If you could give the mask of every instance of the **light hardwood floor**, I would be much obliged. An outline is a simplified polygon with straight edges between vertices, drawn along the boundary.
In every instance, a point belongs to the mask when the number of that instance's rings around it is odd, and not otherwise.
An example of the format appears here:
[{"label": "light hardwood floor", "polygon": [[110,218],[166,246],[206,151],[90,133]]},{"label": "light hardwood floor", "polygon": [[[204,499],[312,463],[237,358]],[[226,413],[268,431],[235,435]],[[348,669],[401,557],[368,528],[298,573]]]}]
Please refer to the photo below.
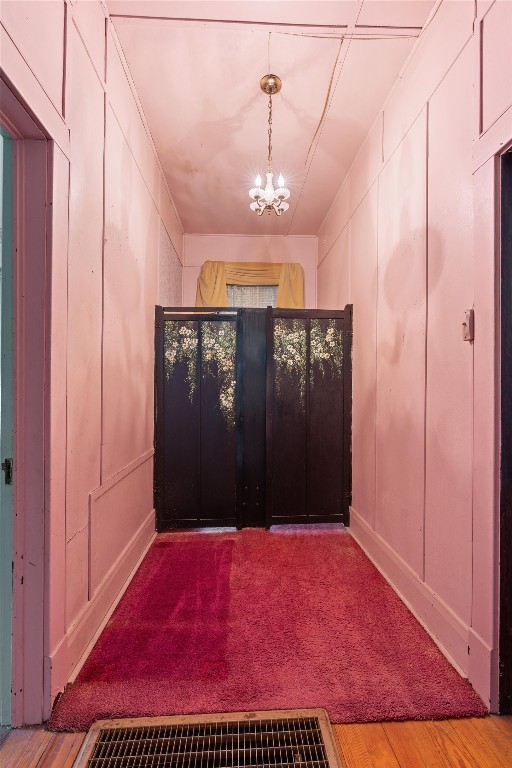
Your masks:
[{"label": "light hardwood floor", "polygon": [[[491,716],[483,718],[455,719],[440,721],[419,721],[394,722],[333,726],[341,757],[347,768],[512,768],[512,717]],[[4,768],[71,768],[86,734],[53,734],[41,728],[26,728],[8,731],[3,741],[0,733],[0,765]]]}]

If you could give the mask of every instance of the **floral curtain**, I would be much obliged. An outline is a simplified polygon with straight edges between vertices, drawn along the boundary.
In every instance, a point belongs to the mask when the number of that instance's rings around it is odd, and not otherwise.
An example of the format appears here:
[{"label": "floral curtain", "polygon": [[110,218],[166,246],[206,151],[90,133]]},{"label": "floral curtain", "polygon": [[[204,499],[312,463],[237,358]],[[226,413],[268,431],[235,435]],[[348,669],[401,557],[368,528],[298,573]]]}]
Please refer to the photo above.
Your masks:
[{"label": "floral curtain", "polygon": [[198,281],[196,300],[196,306],[207,307],[227,307],[227,284],[242,285],[278,285],[276,306],[280,308],[304,308],[304,281],[302,265],[295,263],[271,263],[204,261]]}]

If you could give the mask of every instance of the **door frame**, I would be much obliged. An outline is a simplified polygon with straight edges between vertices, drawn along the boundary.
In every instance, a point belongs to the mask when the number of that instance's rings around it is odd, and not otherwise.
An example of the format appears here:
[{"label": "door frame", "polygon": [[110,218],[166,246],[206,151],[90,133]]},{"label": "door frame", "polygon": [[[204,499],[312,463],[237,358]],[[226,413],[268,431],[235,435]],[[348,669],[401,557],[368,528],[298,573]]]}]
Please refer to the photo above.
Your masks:
[{"label": "door frame", "polygon": [[[13,373],[12,368],[13,354],[12,335],[13,305],[13,282],[12,278],[13,262],[13,145],[12,137],[0,127],[3,142],[2,181],[2,215],[1,304],[0,310],[1,314],[1,423],[0,457],[2,461],[13,456],[13,431],[12,427],[13,413]],[[6,484],[4,475],[0,472],[0,724],[9,724],[11,720],[12,656],[12,556],[13,522],[12,485]]]},{"label": "door frame", "polygon": [[12,670],[11,726],[40,723],[49,716],[49,670],[44,668],[47,645],[49,603],[46,560],[48,552],[49,522],[47,518],[49,479],[48,461],[49,445],[50,359],[49,355],[51,291],[51,241],[53,141],[4,73],[0,77],[0,125],[13,139],[13,443],[12,566]]},{"label": "door frame", "polygon": [[499,527],[500,577],[499,594],[499,708],[500,714],[512,714],[512,399],[510,395],[512,391],[512,192],[512,145],[499,156],[499,192],[498,208],[499,212],[500,284],[500,383],[499,387],[501,439]]}]

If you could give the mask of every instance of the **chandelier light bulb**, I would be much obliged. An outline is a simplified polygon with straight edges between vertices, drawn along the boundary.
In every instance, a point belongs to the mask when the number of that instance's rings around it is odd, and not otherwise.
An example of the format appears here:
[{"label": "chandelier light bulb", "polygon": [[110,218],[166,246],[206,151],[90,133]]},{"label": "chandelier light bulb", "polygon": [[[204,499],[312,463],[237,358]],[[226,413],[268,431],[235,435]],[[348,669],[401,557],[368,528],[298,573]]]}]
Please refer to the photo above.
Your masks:
[{"label": "chandelier light bulb", "polygon": [[268,167],[266,175],[266,186],[262,188],[262,180],[259,173],[255,181],[255,188],[249,190],[249,196],[254,201],[250,203],[250,208],[260,216],[266,211],[270,214],[272,210],[278,217],[290,207],[286,201],[290,196],[290,191],[284,187],[284,179],[281,173],[278,179],[278,188],[274,190],[272,166],[272,95],[279,92],[281,88],[281,79],[275,75],[268,74],[261,79],[260,84],[261,90],[269,96],[268,113]]}]

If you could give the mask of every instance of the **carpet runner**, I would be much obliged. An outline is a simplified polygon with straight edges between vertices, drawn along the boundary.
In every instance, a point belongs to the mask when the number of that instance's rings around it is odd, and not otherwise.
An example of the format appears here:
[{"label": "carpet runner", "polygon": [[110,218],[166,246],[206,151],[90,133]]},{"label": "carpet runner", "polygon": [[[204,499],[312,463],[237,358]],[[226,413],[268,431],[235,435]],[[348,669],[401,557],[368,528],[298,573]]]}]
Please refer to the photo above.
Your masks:
[{"label": "carpet runner", "polygon": [[326,708],[333,723],[363,722],[396,719],[432,719],[485,714],[486,709],[467,681],[461,678],[345,529],[340,526],[281,527],[269,530],[247,529],[240,532],[159,534],[73,685],[59,699],[48,725],[53,730],[87,730],[94,720],[103,718],[282,709]]}]

